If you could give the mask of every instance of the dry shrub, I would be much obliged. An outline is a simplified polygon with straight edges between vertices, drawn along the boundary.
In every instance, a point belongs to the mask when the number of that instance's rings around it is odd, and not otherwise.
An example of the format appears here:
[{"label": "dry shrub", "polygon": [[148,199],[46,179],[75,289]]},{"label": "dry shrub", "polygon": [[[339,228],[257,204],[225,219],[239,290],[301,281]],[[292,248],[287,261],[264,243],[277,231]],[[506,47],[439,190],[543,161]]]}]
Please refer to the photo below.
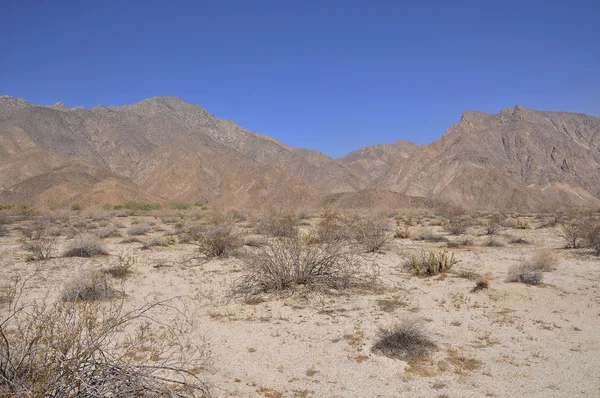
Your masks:
[{"label": "dry shrub", "polygon": [[190,231],[194,242],[198,245],[200,252],[209,258],[225,256],[229,254],[241,245],[240,234],[236,232],[233,219],[223,214],[214,213],[209,218],[208,222],[194,226]]},{"label": "dry shrub", "polygon": [[115,237],[120,237],[122,236],[120,232],[117,228],[117,227],[113,225],[114,226],[106,226],[101,229],[97,232],[97,236],[102,239],[110,238]]},{"label": "dry shrub", "polygon": [[121,255],[118,258],[118,263],[107,268],[103,270],[104,273],[114,278],[120,279],[124,279],[133,273],[132,269],[136,262],[136,260],[134,257]]},{"label": "dry shrub", "polygon": [[529,229],[530,227],[530,225],[528,221],[521,219],[517,219],[514,226],[515,229]]},{"label": "dry shrub", "polygon": [[97,236],[86,234],[77,237],[69,243],[66,249],[63,254],[63,257],[93,257],[99,255],[109,255],[104,246],[98,243]]},{"label": "dry shrub", "polygon": [[579,221],[572,221],[572,222],[561,224],[561,235],[566,241],[566,248],[570,248],[575,249],[579,248],[585,243],[587,232],[586,228],[588,227],[585,222]]},{"label": "dry shrub", "polygon": [[[186,325],[183,311],[176,309],[174,300],[149,303],[133,309],[124,310],[123,301],[106,304],[90,302],[76,304],[58,301],[54,305],[32,302],[22,303],[21,299],[25,283],[18,280],[12,285],[12,295],[7,306],[3,306],[0,317],[0,397],[156,397],[211,397],[204,383],[191,372],[205,366],[209,358],[209,352],[205,343],[195,344],[186,334],[192,332],[192,328]],[[153,313],[170,309],[166,328],[153,321]]]},{"label": "dry shrub", "polygon": [[256,230],[258,234],[267,235],[274,237],[295,238],[297,237],[299,231],[297,217],[291,212],[278,211],[270,209],[256,223]]},{"label": "dry shrub", "polygon": [[520,264],[513,266],[509,269],[508,274],[506,281],[509,282],[515,282],[522,283],[530,285],[537,285],[542,283],[543,279],[543,273],[541,269],[533,264],[526,262],[527,263]]},{"label": "dry shrub", "polygon": [[32,223],[21,229],[23,236],[21,240],[21,245],[22,249],[28,252],[28,260],[46,260],[52,256],[56,247],[56,235],[53,230],[53,226],[50,220],[42,218],[38,218]]},{"label": "dry shrub", "polygon": [[127,230],[127,234],[133,236],[139,236],[144,235],[149,232],[150,228],[150,225],[145,223],[135,224],[131,223],[134,225],[131,225],[129,229]]},{"label": "dry shrub", "polygon": [[387,242],[391,239],[389,220],[381,216],[371,215],[364,218],[360,218],[356,217],[349,226],[349,230],[353,240],[362,246],[365,252],[370,253],[376,252],[382,249]]},{"label": "dry shrub", "polygon": [[425,227],[421,227],[413,234],[415,240],[423,241],[438,242],[448,242],[448,239],[440,235],[434,233],[432,229]]},{"label": "dry shrub", "polygon": [[423,252],[419,255],[413,255],[404,263],[404,268],[420,276],[434,276],[449,271],[458,261],[454,258],[454,254],[450,253],[446,250],[439,251],[431,251],[428,253]]},{"label": "dry shrub", "polygon": [[404,360],[408,360],[423,357],[429,354],[436,349],[436,346],[425,330],[422,322],[414,319],[408,319],[390,329],[381,330],[375,343],[372,348],[373,352],[392,358]]},{"label": "dry shrub", "polygon": [[103,271],[99,269],[86,269],[80,271],[69,281],[64,286],[61,293],[61,299],[66,302],[88,301],[107,300],[117,297],[119,292],[112,285]]},{"label": "dry shrub", "polygon": [[531,265],[545,272],[555,270],[558,263],[555,253],[549,249],[541,250],[534,254],[529,261]]},{"label": "dry shrub", "polygon": [[332,289],[344,289],[353,285],[359,270],[359,263],[358,259],[345,244],[339,242],[308,245],[304,244],[298,239],[282,238],[271,241],[256,254],[248,258],[246,263],[247,267],[243,276],[237,281],[234,291],[237,295],[250,296],[265,293],[280,293],[286,291],[291,291],[300,284],[311,290]]},{"label": "dry shrub", "polygon": [[458,216],[456,217],[452,217],[445,223],[444,228],[449,234],[454,235],[459,235],[464,234],[472,223],[470,219],[464,216]]},{"label": "dry shrub", "polygon": [[487,247],[503,247],[504,245],[503,243],[495,239],[491,238],[487,240],[484,245]]},{"label": "dry shrub", "polygon": [[485,225],[486,229],[486,235],[495,235],[501,230],[504,219],[501,215],[493,215],[487,220]]},{"label": "dry shrub", "polygon": [[321,243],[327,243],[341,241],[349,238],[348,223],[348,219],[336,212],[328,211],[322,215],[322,218],[317,225],[315,231],[318,238]]},{"label": "dry shrub", "polygon": [[397,227],[394,233],[394,238],[397,239],[406,239],[410,238],[410,232],[408,227],[406,226],[402,228],[398,227],[398,229]]},{"label": "dry shrub", "polygon": [[148,250],[152,247],[166,247],[170,244],[163,238],[153,237],[142,241],[142,245],[141,249],[144,250]]}]

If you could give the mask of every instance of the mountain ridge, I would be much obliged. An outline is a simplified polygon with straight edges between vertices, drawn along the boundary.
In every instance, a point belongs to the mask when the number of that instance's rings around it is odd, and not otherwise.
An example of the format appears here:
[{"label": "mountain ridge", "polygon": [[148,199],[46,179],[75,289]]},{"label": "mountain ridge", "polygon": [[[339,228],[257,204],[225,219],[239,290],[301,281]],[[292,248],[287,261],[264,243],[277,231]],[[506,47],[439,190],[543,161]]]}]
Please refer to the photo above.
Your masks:
[{"label": "mountain ridge", "polygon": [[[271,200],[294,207],[294,201],[303,206],[335,205],[336,199],[341,207],[382,207],[385,199],[397,204],[446,203],[472,208],[499,209],[531,209],[546,206],[600,205],[600,118],[582,114],[530,110],[519,105],[501,110],[496,114],[474,111],[463,111],[459,121],[434,142],[422,146],[401,140],[393,144],[364,147],[336,160],[316,150],[291,147],[274,138],[247,130],[230,120],[219,119],[203,108],[174,96],[148,98],[132,105],[70,108],[60,102],[46,106],[30,104],[27,100],[0,95],[0,172],[0,200],[7,200],[6,192],[29,179],[43,186],[40,175],[67,178],[56,170],[72,159],[85,160],[87,173],[120,179],[113,191],[122,187],[129,197],[213,202],[223,206],[257,206]],[[68,191],[76,195],[91,191],[93,185],[81,184],[83,192]],[[111,177],[97,172],[96,168],[107,170]]]}]

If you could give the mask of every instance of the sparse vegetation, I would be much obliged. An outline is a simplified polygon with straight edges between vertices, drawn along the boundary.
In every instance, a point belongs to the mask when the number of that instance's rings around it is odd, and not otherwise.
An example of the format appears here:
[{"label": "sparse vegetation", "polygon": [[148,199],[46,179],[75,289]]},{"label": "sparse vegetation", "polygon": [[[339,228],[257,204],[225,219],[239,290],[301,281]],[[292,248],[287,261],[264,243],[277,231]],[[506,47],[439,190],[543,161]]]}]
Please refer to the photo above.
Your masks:
[{"label": "sparse vegetation", "polygon": [[454,259],[454,254],[450,253],[446,250],[439,251],[431,251],[427,253],[423,252],[419,255],[412,255],[405,263],[403,267],[420,276],[434,276],[449,271],[458,261]]},{"label": "sparse vegetation", "polygon": [[211,215],[210,219],[208,223],[200,224],[191,229],[191,234],[201,253],[209,258],[226,256],[242,244],[239,235],[235,230],[235,226],[231,218],[221,214],[216,213]]},{"label": "sparse vegetation", "polygon": [[21,229],[24,238],[21,241],[21,248],[27,252],[28,252],[28,260],[36,261],[49,259],[54,253],[56,246],[56,234],[53,233],[51,222],[47,219],[39,218],[29,225]]},{"label": "sparse vegetation", "polygon": [[93,235],[85,234],[75,238],[68,244],[66,249],[63,253],[63,257],[91,257],[99,255],[108,255],[108,253],[104,246],[98,243],[97,237]]},{"label": "sparse vegetation", "polygon": [[509,269],[508,274],[506,281],[509,282],[515,282],[522,283],[530,285],[537,285],[542,283],[543,279],[543,273],[541,269],[533,264],[526,262],[526,263],[515,265]]},{"label": "sparse vegetation", "polygon": [[133,273],[132,269],[136,262],[136,260],[134,257],[121,255],[118,258],[118,263],[107,268],[103,270],[104,273],[114,278],[120,279],[124,279]]},{"label": "sparse vegetation", "polygon": [[298,221],[296,216],[290,212],[282,212],[271,209],[257,221],[257,233],[268,235],[273,237],[296,238],[298,235]]},{"label": "sparse vegetation", "polygon": [[66,302],[110,300],[118,296],[118,292],[107,278],[106,274],[99,269],[90,269],[82,269],[68,281],[63,287],[61,294],[61,299]]},{"label": "sparse vegetation", "polygon": [[365,252],[369,253],[376,252],[382,249],[391,238],[389,223],[387,219],[379,216],[372,215],[364,218],[357,218],[350,226],[351,230],[350,231],[353,240],[362,246]]},{"label": "sparse vegetation", "polygon": [[349,251],[347,246],[341,243],[333,243],[313,245],[305,245],[298,239],[283,238],[271,240],[258,254],[251,257],[247,261],[245,273],[238,281],[235,288],[235,293],[241,295],[248,296],[266,293],[280,293],[286,291],[293,291],[297,286],[302,285],[311,290],[334,289],[342,289],[350,287],[355,280],[359,267],[358,259]]},{"label": "sparse vegetation", "polygon": [[444,228],[449,234],[454,235],[460,235],[464,234],[472,223],[470,219],[465,216],[456,216],[452,217],[445,223]]},{"label": "sparse vegetation", "polygon": [[427,334],[421,321],[411,319],[406,320],[392,328],[381,330],[375,343],[372,348],[373,352],[395,359],[408,360],[423,357],[429,354],[436,349],[436,345],[433,341]]},{"label": "sparse vegetation", "polygon": [[486,222],[486,235],[494,235],[498,233],[501,229],[502,227],[503,217],[499,215],[492,215]]},{"label": "sparse vegetation", "polygon": [[206,364],[209,358],[206,345],[191,342],[184,335],[190,331],[180,327],[174,328],[159,328],[150,314],[160,308],[172,308],[173,304],[167,301],[150,303],[131,310],[124,310],[123,301],[106,306],[91,302],[77,304],[60,301],[52,305],[41,303],[20,303],[25,282],[18,280],[12,285],[8,304],[2,308],[0,323],[0,394],[6,397],[181,397],[211,397],[208,389],[192,371]]},{"label": "sparse vegetation", "polygon": [[133,236],[141,236],[147,234],[150,230],[150,225],[145,223],[136,224],[132,224],[128,230],[127,229],[127,234]]}]

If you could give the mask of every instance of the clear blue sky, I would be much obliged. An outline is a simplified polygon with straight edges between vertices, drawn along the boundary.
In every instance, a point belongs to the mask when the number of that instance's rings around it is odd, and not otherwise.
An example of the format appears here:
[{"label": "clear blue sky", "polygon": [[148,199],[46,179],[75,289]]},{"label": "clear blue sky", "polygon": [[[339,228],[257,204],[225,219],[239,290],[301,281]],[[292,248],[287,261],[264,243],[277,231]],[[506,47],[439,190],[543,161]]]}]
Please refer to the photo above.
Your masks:
[{"label": "clear blue sky", "polygon": [[440,137],[467,110],[481,110],[492,113],[517,104],[536,109],[580,112],[600,116],[600,1],[510,1],[352,1],[260,1],[84,1],[0,0],[0,92],[43,105],[61,101],[71,107],[130,104],[152,96],[173,95],[202,106],[218,117],[234,120],[244,127],[277,138],[290,145],[318,149],[336,158],[366,145],[407,140],[426,144]]}]

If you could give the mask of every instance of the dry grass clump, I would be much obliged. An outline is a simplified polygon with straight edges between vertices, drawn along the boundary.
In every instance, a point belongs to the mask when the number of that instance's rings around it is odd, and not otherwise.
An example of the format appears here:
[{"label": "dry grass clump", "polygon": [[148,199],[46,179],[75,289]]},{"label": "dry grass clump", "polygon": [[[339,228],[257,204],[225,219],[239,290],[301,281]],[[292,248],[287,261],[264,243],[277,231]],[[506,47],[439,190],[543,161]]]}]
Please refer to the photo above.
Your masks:
[{"label": "dry grass clump", "polygon": [[394,232],[394,233],[393,237],[396,239],[406,239],[410,238],[410,232],[408,227],[406,226],[402,228],[398,227]]},{"label": "dry grass clump", "polygon": [[515,229],[529,229],[530,227],[530,225],[528,221],[521,219],[517,219],[514,226]]},{"label": "dry grass clump", "polygon": [[408,319],[389,329],[381,330],[375,343],[372,348],[372,352],[396,359],[407,360],[423,357],[429,354],[436,349],[436,345],[426,332],[422,322],[414,319]]},{"label": "dry grass clump", "polygon": [[527,245],[525,244],[530,244],[530,242],[522,238],[515,238],[510,241],[511,244],[522,244]]},{"label": "dry grass clump", "polygon": [[431,251],[428,253],[423,252],[419,255],[412,255],[404,264],[404,268],[420,276],[434,276],[439,274],[448,272],[458,261],[454,258],[454,254],[450,253],[446,250],[442,250],[440,251]]},{"label": "dry grass clump", "polygon": [[134,224],[132,221],[132,225],[128,228],[127,233],[128,235],[133,236],[139,236],[147,234],[151,228],[149,224],[145,223]]},{"label": "dry grass clump", "polygon": [[152,314],[162,308],[172,308],[172,302],[155,302],[125,311],[122,302],[105,305],[92,302],[74,304],[60,301],[52,305],[34,302],[24,303],[20,302],[25,282],[17,281],[12,287],[12,294],[8,303],[0,312],[0,395],[4,397],[121,397],[125,398],[144,397],[211,397],[208,388],[191,372],[208,363],[208,351],[205,344],[196,344],[184,335],[191,330],[183,328],[184,323],[177,319],[183,317],[182,310],[168,322],[171,327],[165,328],[152,321]]},{"label": "dry grass clump", "polygon": [[259,219],[256,224],[256,230],[258,234],[267,235],[274,237],[296,238],[299,232],[298,225],[298,221],[296,215],[290,212],[282,212],[274,210],[269,210],[261,217]]},{"label": "dry grass clump", "polygon": [[332,243],[307,245],[298,239],[283,238],[271,241],[262,248],[259,253],[249,257],[246,263],[247,268],[242,276],[237,282],[233,292],[238,295],[249,296],[267,293],[280,293],[286,291],[291,291],[300,284],[311,290],[334,289],[343,289],[352,286],[359,270],[359,263],[357,258],[344,243]]},{"label": "dry grass clump", "polygon": [[61,293],[61,299],[66,302],[88,301],[107,300],[117,297],[118,291],[112,285],[103,271],[99,269],[88,269],[81,270],[69,281],[64,286]]},{"label": "dry grass clump", "polygon": [[93,235],[81,235],[70,242],[65,250],[62,255],[64,257],[93,257],[99,255],[108,255],[108,253],[104,246],[98,243],[97,237]]},{"label": "dry grass clump", "polygon": [[216,257],[222,257],[232,253],[237,248],[242,244],[239,233],[237,232],[232,218],[224,215],[215,213],[210,218],[208,223],[200,224],[193,227],[190,231],[193,240],[196,244],[202,254],[209,258]]},{"label": "dry grass clump", "polygon": [[133,257],[121,255],[118,258],[118,263],[107,268],[103,270],[104,273],[114,278],[121,279],[125,279],[133,273],[132,269],[136,262],[136,259]]}]

